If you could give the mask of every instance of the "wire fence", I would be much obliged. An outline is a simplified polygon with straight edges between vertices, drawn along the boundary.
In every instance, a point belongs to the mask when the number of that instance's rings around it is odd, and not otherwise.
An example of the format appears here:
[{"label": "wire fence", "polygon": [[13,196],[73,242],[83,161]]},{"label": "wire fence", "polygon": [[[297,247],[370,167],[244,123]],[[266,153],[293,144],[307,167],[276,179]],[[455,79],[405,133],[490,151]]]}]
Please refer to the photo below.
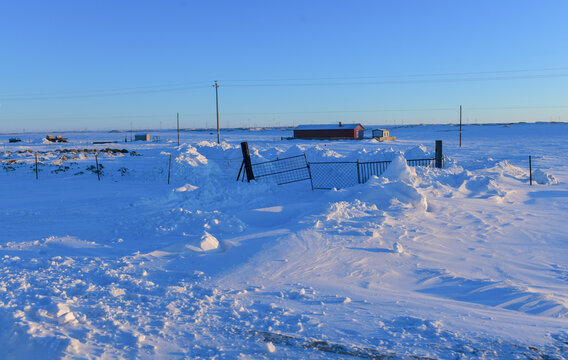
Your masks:
[{"label": "wire fence", "polygon": [[57,179],[91,177],[95,179],[107,179],[115,181],[148,182],[167,181],[170,168],[169,154],[162,154],[142,155],[134,151],[79,149],[72,149],[63,151],[22,151],[10,153],[8,157],[0,158],[0,173],[9,176],[20,174],[41,179],[59,178]]},{"label": "wire fence", "polygon": [[312,176],[313,189],[323,189],[344,188],[353,186],[359,183],[358,174],[358,166],[357,162],[310,162],[309,164]]},{"label": "wire fence", "polygon": [[[263,179],[280,185],[299,181],[310,180],[312,189],[320,189],[324,190],[345,188],[364,183],[374,176],[381,176],[387,169],[391,161],[378,161],[370,162],[348,161],[308,162],[304,154],[292,157],[274,160],[255,164],[251,164],[255,179]],[[410,159],[406,161],[409,166],[435,167],[435,158],[429,158],[427,159]]]},{"label": "wire fence", "polygon": [[367,182],[370,177],[375,176],[381,176],[387,168],[391,161],[378,161],[376,162],[357,162],[358,170],[358,183],[363,183]]},{"label": "wire fence", "polygon": [[[433,158],[428,158],[426,159],[411,159],[407,160],[408,167],[409,166],[416,166],[431,167],[431,168],[435,167],[435,159]],[[442,168],[444,159],[442,157]]]},{"label": "wire fence", "polygon": [[260,163],[252,164],[253,171],[255,179],[265,179],[269,181],[277,183],[278,185],[307,180],[311,180],[310,169],[305,154]]}]

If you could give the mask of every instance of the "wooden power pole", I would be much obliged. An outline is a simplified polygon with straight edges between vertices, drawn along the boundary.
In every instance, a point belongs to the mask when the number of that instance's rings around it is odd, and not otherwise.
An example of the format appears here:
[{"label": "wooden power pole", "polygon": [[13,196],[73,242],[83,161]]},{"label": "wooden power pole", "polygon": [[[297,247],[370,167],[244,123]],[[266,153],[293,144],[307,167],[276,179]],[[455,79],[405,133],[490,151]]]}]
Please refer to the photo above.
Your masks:
[{"label": "wooden power pole", "polygon": [[460,109],[459,126],[459,147],[463,146],[462,145],[462,107],[460,104]]},{"label": "wooden power pole", "polygon": [[179,127],[179,112],[177,112],[177,142],[179,147],[180,143],[180,137],[179,130],[180,132]]},{"label": "wooden power pole", "polygon": [[217,82],[216,80],[214,85],[216,92],[216,105],[217,123],[217,141],[219,145],[220,143],[220,135],[219,116],[219,110],[218,91],[218,87],[219,87]]}]

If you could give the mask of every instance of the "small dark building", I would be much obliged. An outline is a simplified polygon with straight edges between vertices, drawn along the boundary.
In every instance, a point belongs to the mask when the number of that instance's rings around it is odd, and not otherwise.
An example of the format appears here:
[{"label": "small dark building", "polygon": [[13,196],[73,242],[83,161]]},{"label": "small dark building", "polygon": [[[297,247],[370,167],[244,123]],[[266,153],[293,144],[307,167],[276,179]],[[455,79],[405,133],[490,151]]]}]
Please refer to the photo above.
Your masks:
[{"label": "small dark building", "polygon": [[134,140],[137,141],[150,141],[150,134],[135,134]]},{"label": "small dark building", "polygon": [[337,124],[303,125],[297,126],[294,130],[294,138],[321,139],[362,139],[364,135],[364,127],[360,124],[343,124],[340,122]]}]

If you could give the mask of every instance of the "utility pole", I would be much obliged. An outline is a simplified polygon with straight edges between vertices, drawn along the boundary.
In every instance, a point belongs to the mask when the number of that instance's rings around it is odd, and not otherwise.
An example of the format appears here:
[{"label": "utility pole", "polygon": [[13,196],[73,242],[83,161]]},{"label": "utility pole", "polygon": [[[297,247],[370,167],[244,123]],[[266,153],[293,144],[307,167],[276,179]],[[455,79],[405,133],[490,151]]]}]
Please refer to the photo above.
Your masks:
[{"label": "utility pole", "polygon": [[459,131],[459,146],[461,149],[462,143],[462,107],[460,104],[460,111],[459,126],[460,124]]},{"label": "utility pole", "polygon": [[219,116],[219,111],[218,92],[218,87],[219,87],[217,82],[216,80],[214,85],[216,92],[216,105],[217,123],[217,141],[219,145],[220,143],[220,135]]},{"label": "utility pole", "polygon": [[179,130],[180,132],[179,127],[179,112],[177,112],[177,137],[178,147],[180,144],[180,137]]}]

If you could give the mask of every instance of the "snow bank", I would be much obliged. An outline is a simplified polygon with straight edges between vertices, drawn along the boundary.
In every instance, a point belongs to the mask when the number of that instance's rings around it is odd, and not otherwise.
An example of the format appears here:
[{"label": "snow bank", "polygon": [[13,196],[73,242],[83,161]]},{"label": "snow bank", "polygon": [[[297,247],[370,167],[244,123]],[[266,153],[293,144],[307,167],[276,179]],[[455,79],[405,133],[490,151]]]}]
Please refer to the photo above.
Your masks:
[{"label": "snow bank", "polygon": [[[392,210],[400,208],[414,208],[423,211],[427,209],[427,202],[426,198],[418,188],[420,183],[413,168],[408,166],[406,161],[403,156],[398,155],[392,162],[380,178],[374,176],[366,183],[338,192],[339,196],[352,204],[351,208],[360,208],[359,202],[373,207],[370,209]],[[349,211],[345,208],[341,214],[336,212],[335,217],[343,216],[349,218]]]},{"label": "snow bank", "polygon": [[411,185],[416,184],[417,180],[416,175],[416,171],[413,167],[409,167],[405,157],[399,155],[394,158],[389,165],[386,170],[381,176],[383,178],[388,179],[392,181],[399,181]]},{"label": "snow bank", "polygon": [[186,184],[186,185],[179,187],[174,190],[177,192],[189,192],[194,191],[200,187],[198,187],[190,184]]},{"label": "snow bank", "polygon": [[429,152],[428,152],[427,148],[423,145],[419,145],[419,146],[413,148],[405,152],[404,157],[407,159],[420,159],[433,158],[433,154]]},{"label": "snow bank", "polygon": [[546,185],[557,184],[559,180],[552,175],[551,175],[539,169],[538,169],[534,171],[533,170],[532,176],[534,181],[535,181],[539,184]]},{"label": "snow bank", "polygon": [[178,164],[188,165],[192,167],[196,167],[208,163],[207,158],[198,152],[196,148],[188,144],[182,144],[179,149],[179,155],[175,159]]}]

